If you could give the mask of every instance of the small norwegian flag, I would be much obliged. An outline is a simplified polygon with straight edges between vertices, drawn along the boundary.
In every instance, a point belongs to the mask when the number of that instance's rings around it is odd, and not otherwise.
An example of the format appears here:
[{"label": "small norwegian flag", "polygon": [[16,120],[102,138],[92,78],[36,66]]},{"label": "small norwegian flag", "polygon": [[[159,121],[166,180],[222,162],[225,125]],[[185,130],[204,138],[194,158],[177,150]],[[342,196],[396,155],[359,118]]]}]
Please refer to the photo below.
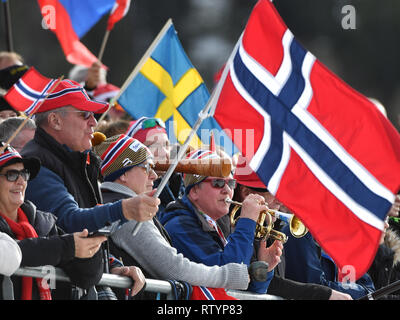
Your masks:
[{"label": "small norwegian flag", "polygon": [[33,67],[31,67],[9,90],[4,97],[13,108],[24,113],[28,116],[36,112],[42,102],[51,91],[51,89],[58,79],[51,79],[43,76]]}]

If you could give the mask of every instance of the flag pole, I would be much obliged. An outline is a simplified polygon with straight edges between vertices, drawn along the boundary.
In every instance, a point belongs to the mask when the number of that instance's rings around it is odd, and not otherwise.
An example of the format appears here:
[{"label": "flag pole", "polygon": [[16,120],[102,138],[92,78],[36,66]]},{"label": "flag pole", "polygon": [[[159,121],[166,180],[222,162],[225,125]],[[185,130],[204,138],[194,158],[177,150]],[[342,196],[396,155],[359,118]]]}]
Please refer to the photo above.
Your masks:
[{"label": "flag pole", "polygon": [[139,72],[145,63],[146,61],[151,55],[161,39],[172,24],[172,19],[170,18],[163,27],[151,44],[139,62],[135,67],[124,83],[121,87],[117,95],[111,99],[108,109],[105,111],[99,119],[99,122],[104,119],[104,118],[109,111],[110,109],[120,97],[129,85],[133,79]]},{"label": "flag pole", "polygon": [[8,51],[10,52],[14,51],[13,45],[12,32],[11,19],[10,8],[8,0],[5,0],[3,3],[4,14],[5,18],[6,37],[7,47]]},{"label": "flag pole", "polygon": [[10,144],[15,138],[25,125],[28,121],[35,113],[46,100],[49,96],[57,87],[63,79],[64,77],[65,76],[61,76],[54,85],[48,92],[44,99],[43,99],[35,109],[36,110],[27,117],[24,120],[21,124],[14,132],[10,137],[6,143],[0,148],[0,154],[2,154],[3,153],[5,148],[10,145]]},{"label": "flag pole", "polygon": [[[203,109],[199,112],[197,121],[192,128],[190,133],[185,142],[179,149],[178,155],[173,160],[170,166],[166,172],[157,188],[157,190],[153,196],[153,197],[157,198],[161,193],[166,184],[174,171],[179,162],[183,158],[190,143],[203,121],[210,116],[210,109],[215,107],[221,91],[229,70],[229,67],[235,55],[242,37],[240,37],[226,64],[220,79],[217,85],[214,89],[207,103]],[[132,232],[132,235],[135,236],[140,228],[142,222],[137,222]]]}]

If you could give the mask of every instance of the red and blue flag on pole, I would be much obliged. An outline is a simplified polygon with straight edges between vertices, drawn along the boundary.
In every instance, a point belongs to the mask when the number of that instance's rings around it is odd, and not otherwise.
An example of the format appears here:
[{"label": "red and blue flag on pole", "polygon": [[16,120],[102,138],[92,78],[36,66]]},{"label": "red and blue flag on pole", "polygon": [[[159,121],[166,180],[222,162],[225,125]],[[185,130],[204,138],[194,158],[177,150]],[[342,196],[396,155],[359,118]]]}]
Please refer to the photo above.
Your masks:
[{"label": "red and blue flag on pole", "polygon": [[400,188],[400,137],[396,129],[368,99],[353,89],[331,72],[298,42],[282,20],[272,3],[267,0],[260,0],[255,6],[232,59],[217,104],[210,112],[224,130],[236,139],[235,143],[249,161],[251,167],[272,193],[301,219],[321,246],[334,260],[342,272],[352,266],[356,280],[367,271],[375,255],[384,226],[384,220]]}]

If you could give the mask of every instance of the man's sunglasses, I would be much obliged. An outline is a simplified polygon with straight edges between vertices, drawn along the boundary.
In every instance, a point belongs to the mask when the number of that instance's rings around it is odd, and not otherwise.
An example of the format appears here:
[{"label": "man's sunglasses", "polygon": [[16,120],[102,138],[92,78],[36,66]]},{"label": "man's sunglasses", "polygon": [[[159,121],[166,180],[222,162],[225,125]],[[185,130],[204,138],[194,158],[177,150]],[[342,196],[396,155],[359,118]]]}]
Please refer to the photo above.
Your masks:
[{"label": "man's sunglasses", "polygon": [[149,175],[152,169],[154,172],[154,166],[156,166],[152,163],[148,163],[144,164],[143,163],[136,165],[145,169],[147,175]]},{"label": "man's sunglasses", "polygon": [[84,120],[88,120],[91,116],[94,116],[94,112],[89,111],[77,110],[57,110],[53,112],[70,113],[79,113],[79,116],[83,118]]},{"label": "man's sunglasses", "polygon": [[8,182],[15,182],[18,178],[20,176],[24,179],[22,180],[28,181],[30,176],[30,172],[26,169],[21,169],[23,170],[10,170],[3,174],[0,174],[0,176],[5,176]]},{"label": "man's sunglasses", "polygon": [[214,188],[218,188],[222,189],[227,184],[229,188],[233,190],[236,186],[236,180],[234,179],[226,179],[214,178],[210,178],[212,179],[207,179],[203,181],[210,182]]},{"label": "man's sunglasses", "polygon": [[72,111],[71,110],[67,112],[71,112],[79,113],[79,114],[84,120],[88,120],[91,116],[94,116],[94,112],[89,111],[85,111],[81,110],[73,111]]}]

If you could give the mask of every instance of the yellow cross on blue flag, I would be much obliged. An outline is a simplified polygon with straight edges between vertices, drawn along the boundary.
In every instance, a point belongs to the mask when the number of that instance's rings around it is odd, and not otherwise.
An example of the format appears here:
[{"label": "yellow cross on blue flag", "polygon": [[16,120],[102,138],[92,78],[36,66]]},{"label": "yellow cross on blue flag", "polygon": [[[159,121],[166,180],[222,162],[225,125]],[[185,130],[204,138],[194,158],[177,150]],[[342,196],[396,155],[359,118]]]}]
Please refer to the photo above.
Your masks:
[{"label": "yellow cross on blue flag", "polygon": [[[135,120],[143,116],[161,118],[165,123],[170,142],[183,144],[199,116],[199,112],[205,107],[210,96],[202,78],[189,59],[183,49],[171,20],[170,19],[158,37],[149,49],[149,54],[144,56],[144,60],[138,72],[133,76],[131,81],[127,80],[128,85],[121,88],[122,93],[117,101]],[[216,144],[222,146],[229,155],[235,154],[237,149],[215,120],[211,117],[204,119],[199,129],[191,141],[190,145],[195,148],[199,148],[203,144],[208,144],[212,132]]]}]

